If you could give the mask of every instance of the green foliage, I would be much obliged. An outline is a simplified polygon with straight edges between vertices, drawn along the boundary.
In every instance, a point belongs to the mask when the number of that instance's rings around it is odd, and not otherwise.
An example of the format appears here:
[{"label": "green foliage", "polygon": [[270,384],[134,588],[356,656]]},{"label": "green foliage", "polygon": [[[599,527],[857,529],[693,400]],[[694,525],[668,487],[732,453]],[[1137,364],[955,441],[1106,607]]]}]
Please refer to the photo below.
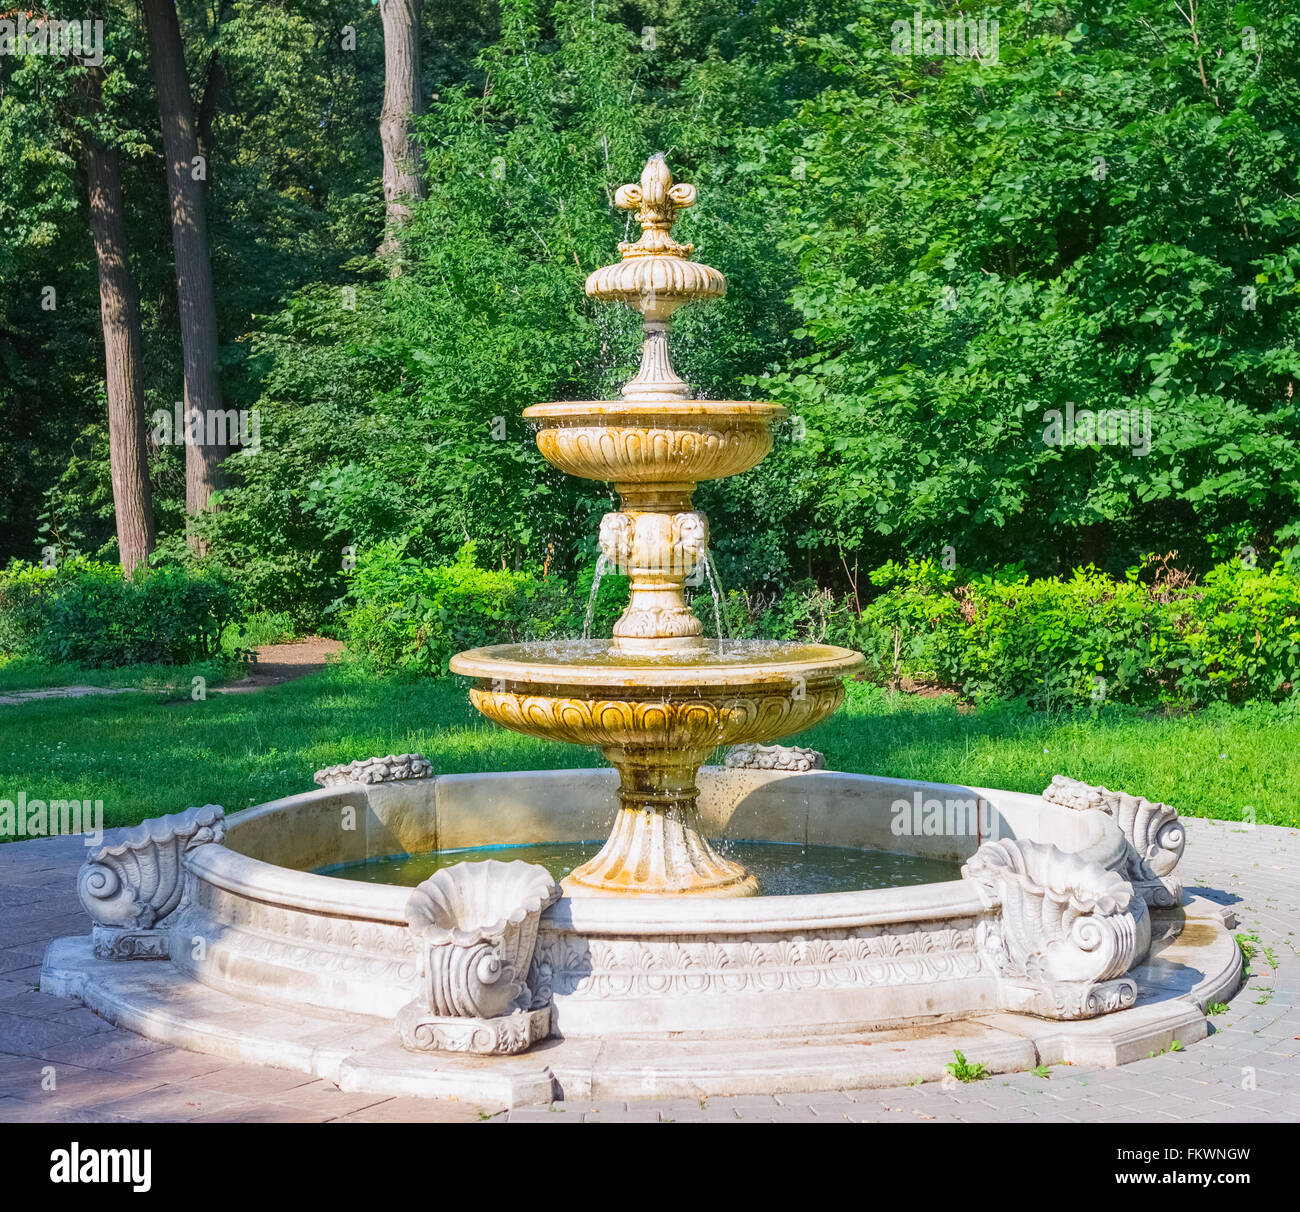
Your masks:
[{"label": "green foliage", "polygon": [[[767,593],[733,589],[726,594],[723,613],[725,633],[736,638],[763,638],[792,641],[837,643],[851,641],[855,633],[856,614],[850,601],[838,598],[829,590],[821,588],[812,579],[794,582],[787,590]],[[702,621],[710,619],[710,603],[707,594],[695,598],[694,605]]]},{"label": "green foliage", "polygon": [[363,663],[374,670],[431,673],[445,672],[451,656],[464,649],[488,644],[552,638],[573,633],[582,624],[575,598],[567,586],[554,578],[542,578],[527,571],[515,572],[486,570],[476,566],[474,544],[465,545],[451,564],[428,567],[405,555],[397,543],[378,544],[359,564],[350,590],[356,604],[344,617],[348,648]]},{"label": "green foliage", "polygon": [[867,655],[873,678],[897,684],[902,675],[934,679],[975,699],[1019,699],[1046,708],[1120,702],[1148,705],[1170,703],[1198,706],[1211,702],[1282,698],[1292,694],[1300,655],[1300,580],[1281,563],[1270,569],[1248,568],[1236,559],[1213,568],[1202,583],[1172,583],[1159,577],[1144,582],[1137,567],[1120,581],[1088,567],[1066,577],[1032,579],[1016,568],[991,576],[962,576],[925,561],[886,565],[871,575],[881,592],[860,618],[853,642]]},{"label": "green foliage", "polygon": [[947,1072],[959,1082],[968,1083],[986,1078],[989,1074],[987,1067],[982,1063],[969,1063],[961,1051],[954,1050],[955,1061],[945,1065]]},{"label": "green foliage", "polygon": [[233,588],[217,574],[178,567],[160,567],[138,573],[133,580],[124,579],[118,566],[77,559],[53,570],[16,563],[0,574],[0,651],[34,657],[52,664],[73,664],[90,668],[148,664],[186,664],[215,657],[220,652],[223,629],[236,617],[238,598]]},{"label": "green foliage", "polygon": [[[711,203],[683,216],[679,232],[729,273],[735,305],[687,310],[678,322],[677,362],[707,396],[733,392],[740,377],[760,371],[790,324],[786,259],[739,237],[769,222],[735,169],[739,125],[791,113],[818,76],[807,55],[774,60],[771,21],[800,22],[794,3],[766,5],[739,20],[727,4],[695,3],[682,13],[651,7],[635,22],[609,0],[554,3],[512,0],[502,7],[499,31],[474,62],[472,84],[445,88],[422,122],[428,195],[403,239],[401,275],[376,277],[377,265],[353,263],[356,309],[343,308],[338,284],[305,287],[252,338],[249,365],[261,389],[263,452],[227,465],[235,478],[221,514],[203,520],[211,544],[262,605],[290,608],[306,623],[342,591],[339,550],[399,541],[408,555],[430,566],[447,563],[465,541],[473,541],[485,566],[515,568],[546,564],[573,583],[594,560],[597,522],[610,498],[544,464],[519,413],[541,399],[607,397],[635,371],[639,317],[585,300],[582,285],[589,271],[612,260],[629,218],[611,205],[615,187],[638,176],[649,150],[669,149],[678,175],[698,182]],[[786,572],[785,542],[765,527],[727,525],[754,513],[748,500],[706,489],[700,498],[729,538],[721,558],[735,582],[771,592]],[[659,33],[654,49],[640,45],[640,28],[653,24]]]},{"label": "green foliage", "polygon": [[235,622],[222,633],[222,647],[224,652],[232,652],[237,649],[247,650],[294,640],[297,634],[292,616],[288,612],[259,611]]},{"label": "green foliage", "polygon": [[[344,547],[361,557],[390,543],[424,567],[445,566],[470,541],[485,568],[539,569],[583,598],[608,492],[546,466],[518,414],[537,400],[610,396],[635,367],[636,316],[586,301],[581,284],[630,232],[611,196],[658,149],[701,194],[677,231],[730,280],[724,302],[682,310],[674,325],[677,363],[704,397],[772,396],[798,415],[766,462],[747,475],[699,486],[734,634],[861,639],[879,669],[928,668],[974,695],[1029,693],[1040,703],[1082,702],[1099,672],[1112,699],[1197,702],[1281,693],[1292,681],[1288,583],[1208,571],[1244,546],[1287,551],[1300,535],[1300,414],[1296,409],[1300,19],[1283,0],[1203,0],[1193,17],[1155,0],[992,2],[976,14],[1000,22],[997,63],[894,46],[900,10],[842,0],[639,0],[453,0],[424,12],[424,199],[402,239],[399,274],[374,252],[383,235],[376,128],[384,71],[378,13],[338,0],[233,0],[214,9],[183,0],[179,8],[196,100],[208,117],[209,217],[227,403],[261,411],[262,450],[230,459],[222,510],[199,521],[214,560],[259,610],[289,613],[295,630],[327,625],[346,588]],[[114,555],[94,281],[78,154],[93,133],[122,157],[133,273],[140,287],[148,408],[169,408],[181,396],[174,288],[152,85],[138,10],[109,0],[102,114],[87,105],[84,68],[38,55],[0,60],[0,554]],[[970,590],[908,583],[862,627],[852,626],[868,568],[933,560],[954,546]],[[1050,412],[1074,407],[1150,418],[1150,445],[1049,444]],[[1201,583],[1179,608],[1150,612],[1140,589],[1108,588],[1147,552],[1175,549]],[[163,552],[183,550],[181,449],[149,452]],[[58,310],[40,309],[43,284],[57,288]],[[356,26],[356,51],[342,51],[337,31]],[[604,589],[595,627],[613,618]],[[988,673],[994,655],[1020,667]]]},{"label": "green foliage", "polygon": [[[837,81],[764,139],[769,165],[762,184],[799,277],[790,297],[803,321],[793,335],[812,347],[755,383],[799,413],[806,439],[787,446],[770,470],[771,485],[785,487],[791,537],[799,547],[859,553],[865,566],[954,546],[972,568],[1016,562],[1039,574],[1090,562],[1117,573],[1144,551],[1176,547],[1200,570],[1247,543],[1263,549],[1295,518],[1300,483],[1295,395],[1298,208],[1293,184],[1300,19],[1279,1],[1198,4],[1194,32],[1174,5],[1105,1],[1081,4],[991,4],[985,11],[1000,22],[999,62],[892,53],[891,10],[864,11],[854,25],[816,39],[821,61]],[[1151,414],[1151,447],[1048,443],[1049,412],[1068,405]],[[1254,29],[1259,48],[1245,46],[1244,26]]]}]

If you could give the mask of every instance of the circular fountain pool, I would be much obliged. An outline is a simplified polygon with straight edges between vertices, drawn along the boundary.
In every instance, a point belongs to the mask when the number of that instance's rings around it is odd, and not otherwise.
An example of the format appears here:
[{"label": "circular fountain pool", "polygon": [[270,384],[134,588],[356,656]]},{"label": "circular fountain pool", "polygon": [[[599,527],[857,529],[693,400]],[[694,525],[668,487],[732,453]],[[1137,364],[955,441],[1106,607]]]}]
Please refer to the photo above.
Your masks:
[{"label": "circular fountain pool", "polygon": [[[712,839],[718,854],[742,864],[757,880],[763,896],[787,896],[858,891],[942,882],[961,878],[958,862],[883,851],[836,846]],[[412,855],[405,854],[316,869],[318,874],[368,883],[415,887],[435,872],[462,862],[519,861],[541,865],[558,881],[598,853],[604,841],[588,841],[570,843],[480,847]]]},{"label": "circular fountain pool", "polygon": [[[411,1053],[399,1041],[394,1022],[421,988],[421,959],[407,913],[412,888],[365,879],[366,866],[394,855],[511,858],[508,847],[561,868],[575,858],[609,808],[618,775],[609,769],[438,776],[330,786],[243,811],[224,821],[225,837],[183,850],[184,898],[160,929],[145,931],[163,962],[125,963],[96,954],[92,938],[59,939],[46,956],[42,988],[79,997],[106,1018],[165,1042],[236,1059],[303,1069],[355,1090],[524,1101],[562,1097],[703,1094],[860,1087],[942,1076],[955,1046],[996,1073],[1055,1062],[1112,1065],[1205,1035],[1205,1002],[1226,1000],[1238,985],[1239,952],[1216,907],[1194,900],[1148,913],[1136,899],[1120,918],[1145,929],[1118,965],[1123,981],[1082,982],[1083,1001],[1052,1005],[1008,970],[1003,938],[1041,932],[1015,891],[1035,884],[1079,887],[1086,899],[1055,902],[1048,955],[1070,943],[1069,917],[1090,907],[1088,888],[1122,895],[1133,849],[1117,815],[1020,793],[847,774],[706,767],[699,772],[700,823],[723,850],[745,846],[744,861],[784,865],[793,893],[746,897],[562,897],[540,916],[532,978],[552,996],[552,1037],[519,1056],[458,1058],[453,1052]],[[858,883],[883,851],[900,863],[889,886],[809,893],[796,866],[808,857],[843,859]],[[1046,858],[1055,873],[1009,871],[996,896],[974,870],[955,880],[952,871],[997,837],[1026,859]],[[166,817],[128,845],[133,863],[166,836]],[[1084,958],[1096,953],[1096,913],[1080,918]],[[931,809],[956,809],[956,830],[926,828]],[[1089,1002],[1098,988],[1119,1001]],[[907,885],[905,872],[932,876]]]}]

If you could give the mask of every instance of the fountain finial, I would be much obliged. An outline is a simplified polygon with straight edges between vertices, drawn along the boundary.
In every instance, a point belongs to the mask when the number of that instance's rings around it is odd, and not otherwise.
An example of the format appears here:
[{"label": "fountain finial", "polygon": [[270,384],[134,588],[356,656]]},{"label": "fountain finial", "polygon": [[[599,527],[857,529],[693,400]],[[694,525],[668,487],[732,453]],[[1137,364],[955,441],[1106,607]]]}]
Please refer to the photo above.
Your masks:
[{"label": "fountain finial", "polygon": [[676,243],[669,234],[679,212],[694,205],[697,195],[695,186],[681,183],[675,183],[662,153],[656,153],[647,161],[638,184],[624,184],[615,192],[615,205],[622,209],[636,212],[634,216],[642,228],[641,238],[634,243],[621,242],[618,249],[624,258],[653,255],[687,257],[693,252],[693,245]]},{"label": "fountain finial", "polygon": [[622,184],[615,193],[615,205],[634,213],[643,230],[638,242],[620,242],[621,261],[594,271],[585,282],[587,296],[603,301],[624,303],[641,313],[646,326],[641,365],[637,375],[624,386],[623,397],[629,400],[668,402],[690,399],[690,388],[673,370],[668,350],[668,321],[674,312],[688,302],[720,298],[726,294],[726,279],[718,270],[689,259],[694,245],[675,242],[669,233],[680,211],[694,205],[697,195],[694,185],[675,183],[662,153],[648,159],[638,184]]}]

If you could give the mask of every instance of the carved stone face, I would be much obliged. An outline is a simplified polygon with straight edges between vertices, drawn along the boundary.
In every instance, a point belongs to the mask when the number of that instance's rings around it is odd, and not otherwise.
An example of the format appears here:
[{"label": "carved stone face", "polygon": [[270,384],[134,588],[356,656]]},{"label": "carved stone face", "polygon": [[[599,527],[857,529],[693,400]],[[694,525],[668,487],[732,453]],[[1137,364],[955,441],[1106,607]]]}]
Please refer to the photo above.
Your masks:
[{"label": "carved stone face", "polygon": [[617,570],[623,571],[630,565],[632,557],[632,548],[635,532],[635,521],[630,514],[619,512],[609,512],[602,519],[599,532],[599,543],[601,551]]},{"label": "carved stone face", "polygon": [[690,575],[701,557],[707,549],[709,538],[709,528],[705,515],[695,511],[674,514],[673,521],[676,532],[676,546],[681,555],[681,562],[685,575]]}]

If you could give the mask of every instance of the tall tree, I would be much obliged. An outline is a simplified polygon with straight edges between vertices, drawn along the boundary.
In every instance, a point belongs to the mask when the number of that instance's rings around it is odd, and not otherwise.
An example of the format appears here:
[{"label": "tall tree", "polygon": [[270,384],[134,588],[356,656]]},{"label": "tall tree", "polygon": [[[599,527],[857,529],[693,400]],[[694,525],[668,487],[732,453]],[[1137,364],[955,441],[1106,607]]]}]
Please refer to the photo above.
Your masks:
[{"label": "tall tree", "polygon": [[[220,486],[219,467],[229,450],[223,445],[207,440],[218,427],[208,424],[222,409],[218,364],[218,330],[207,236],[204,191],[206,172],[201,161],[179,23],[173,0],[142,0],[148,29],[166,164],[183,355],[186,426],[203,427],[202,440],[186,443],[186,510],[192,515],[208,508],[211,495]],[[191,545],[201,552],[203,544],[192,538]]]},{"label": "tall tree", "polygon": [[[142,340],[138,299],[128,262],[120,162],[117,150],[103,141],[92,129],[83,143],[82,160],[87,182],[91,228],[98,269],[100,305],[105,355],[111,476],[120,564],[128,576],[148,559],[155,541],[145,430],[145,407],[140,368]],[[102,113],[102,70],[90,67],[86,81],[92,124]]]},{"label": "tall tree", "polygon": [[383,157],[383,185],[386,207],[387,234],[380,253],[394,252],[396,248],[395,230],[408,222],[410,217],[410,200],[424,197],[424,185],[419,162],[419,148],[411,134],[411,119],[422,112],[420,80],[419,23],[421,0],[380,0],[379,5],[384,32],[385,52],[385,86],[380,128]]}]

